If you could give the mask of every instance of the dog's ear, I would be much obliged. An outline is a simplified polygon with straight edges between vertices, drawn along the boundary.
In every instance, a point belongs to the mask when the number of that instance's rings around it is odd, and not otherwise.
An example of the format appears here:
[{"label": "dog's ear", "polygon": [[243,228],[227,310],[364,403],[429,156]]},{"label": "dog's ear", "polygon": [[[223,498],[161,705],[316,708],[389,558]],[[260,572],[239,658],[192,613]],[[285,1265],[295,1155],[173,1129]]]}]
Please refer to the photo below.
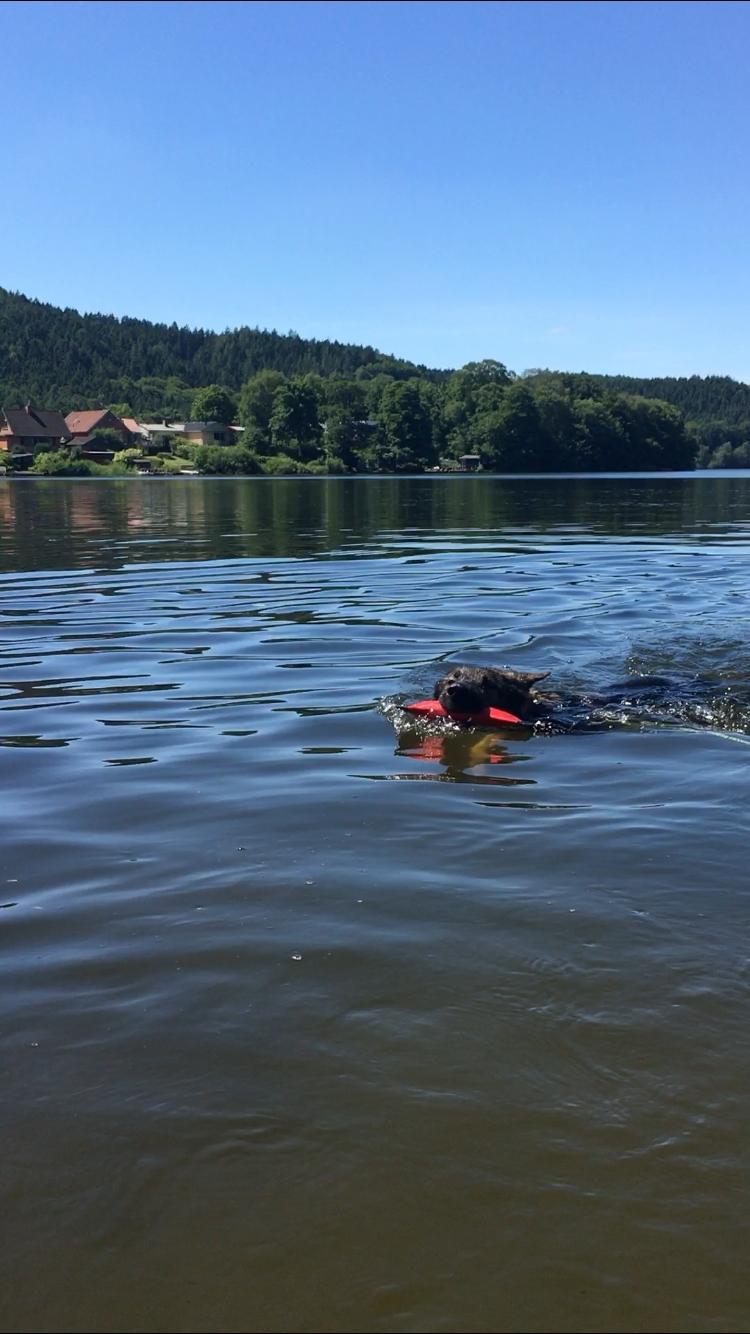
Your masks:
[{"label": "dog's ear", "polygon": [[503,675],[510,680],[523,687],[529,689],[534,685],[539,682],[546,679],[550,675],[550,671],[538,672],[526,672],[503,669]]}]

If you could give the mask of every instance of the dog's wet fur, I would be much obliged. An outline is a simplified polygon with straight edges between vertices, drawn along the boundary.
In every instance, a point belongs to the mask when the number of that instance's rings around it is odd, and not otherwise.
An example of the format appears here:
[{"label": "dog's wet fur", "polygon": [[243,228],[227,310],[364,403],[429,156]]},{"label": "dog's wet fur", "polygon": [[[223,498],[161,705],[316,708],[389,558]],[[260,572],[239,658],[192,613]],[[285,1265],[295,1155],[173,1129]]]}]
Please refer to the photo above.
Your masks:
[{"label": "dog's wet fur", "polygon": [[449,713],[481,713],[487,708],[497,708],[513,714],[531,727],[538,725],[548,731],[550,721],[556,730],[580,730],[601,725],[601,710],[621,707],[651,709],[661,706],[672,717],[684,717],[685,721],[708,720],[695,709],[718,694],[715,683],[701,681],[699,677],[677,688],[668,678],[651,675],[630,677],[600,690],[578,694],[538,690],[538,685],[549,677],[550,672],[527,672],[506,668],[454,665],[434,685],[434,696]]},{"label": "dog's wet fur", "polygon": [[523,721],[533,722],[548,713],[560,697],[541,693],[536,687],[549,676],[550,672],[526,672],[503,668],[454,665],[435,684],[433,694],[447,712],[478,713],[488,708],[497,708],[513,714]]}]

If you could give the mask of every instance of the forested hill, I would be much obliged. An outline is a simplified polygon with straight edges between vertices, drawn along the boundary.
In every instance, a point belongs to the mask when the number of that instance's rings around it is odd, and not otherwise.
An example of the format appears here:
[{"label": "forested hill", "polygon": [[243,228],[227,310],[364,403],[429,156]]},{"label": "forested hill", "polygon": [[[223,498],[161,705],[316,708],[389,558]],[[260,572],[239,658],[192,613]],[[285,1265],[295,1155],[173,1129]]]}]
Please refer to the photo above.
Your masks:
[{"label": "forested hill", "polygon": [[[288,377],[310,374],[366,379],[385,374],[397,380],[415,377],[440,383],[448,374],[380,353],[374,348],[245,327],[221,333],[110,315],[84,314],[69,308],[64,309],[0,288],[0,407],[31,401],[59,410],[123,403],[138,415],[159,412],[184,415],[189,409],[193,390],[208,384],[222,384],[235,391],[261,370],[277,370]],[[750,420],[750,385],[725,376],[641,378],[543,370],[525,373],[524,380],[581,398],[623,393],[658,399],[676,406],[688,422],[698,426],[717,423],[734,429],[727,434],[747,439]]]},{"label": "forested hill", "polygon": [[591,374],[571,374],[545,370],[527,372],[525,378],[540,384],[547,383],[557,388],[563,384],[577,396],[588,394],[598,397],[602,392],[621,393],[659,399],[677,407],[688,421],[698,425],[712,422],[721,422],[736,427],[746,427],[750,419],[750,384],[735,380],[727,376],[654,377],[645,378]]},{"label": "forested hill", "polygon": [[382,354],[372,347],[309,339],[246,327],[222,333],[61,309],[0,288],[0,408],[29,402],[63,412],[100,406],[143,419],[189,420],[199,403],[222,401],[226,420],[239,417],[255,458],[277,457],[317,466],[325,452],[328,467],[338,446],[337,467],[400,471],[470,454],[478,455],[485,467],[504,470],[663,468],[692,466],[750,466],[750,386],[727,377],[638,378],[538,370],[518,375],[492,359],[451,371],[434,370]]},{"label": "forested hill", "polygon": [[183,391],[216,382],[235,390],[260,370],[277,370],[288,376],[315,373],[324,376],[386,373],[397,379],[413,376],[439,380],[440,374],[379,353],[373,348],[244,327],[222,333],[99,314],[82,314],[72,309],[61,309],[0,287],[0,407],[31,401],[67,412],[70,408],[124,402],[137,414],[160,410],[178,415],[188,409],[191,395]]}]

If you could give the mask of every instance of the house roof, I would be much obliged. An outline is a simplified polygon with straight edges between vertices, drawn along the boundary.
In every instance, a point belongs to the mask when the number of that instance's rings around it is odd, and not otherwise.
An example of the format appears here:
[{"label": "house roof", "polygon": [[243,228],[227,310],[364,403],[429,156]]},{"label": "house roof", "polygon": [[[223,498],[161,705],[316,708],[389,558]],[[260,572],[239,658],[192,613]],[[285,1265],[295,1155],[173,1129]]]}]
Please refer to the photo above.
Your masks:
[{"label": "house roof", "polygon": [[38,409],[28,405],[24,408],[7,408],[4,412],[7,428],[3,433],[21,437],[67,438],[70,433],[62,414],[51,410]]},{"label": "house roof", "polygon": [[228,429],[227,423],[214,420],[206,420],[204,421],[188,421],[184,423],[184,428],[185,432],[195,432],[207,430],[216,430],[217,428],[223,430]]},{"label": "house roof", "polygon": [[78,435],[88,434],[98,425],[104,417],[110,415],[107,409],[87,410],[68,413],[65,419],[69,432]]},{"label": "house roof", "polygon": [[[92,453],[110,454],[114,452],[114,448],[107,445],[102,446],[101,439],[94,436],[85,436],[83,437],[76,437],[75,446],[83,450],[87,450]],[[92,444],[96,447],[91,449]]]},{"label": "house roof", "polygon": [[132,435],[141,435],[145,436],[149,433],[146,428],[134,418],[130,417],[124,417],[121,419],[127,431]]}]

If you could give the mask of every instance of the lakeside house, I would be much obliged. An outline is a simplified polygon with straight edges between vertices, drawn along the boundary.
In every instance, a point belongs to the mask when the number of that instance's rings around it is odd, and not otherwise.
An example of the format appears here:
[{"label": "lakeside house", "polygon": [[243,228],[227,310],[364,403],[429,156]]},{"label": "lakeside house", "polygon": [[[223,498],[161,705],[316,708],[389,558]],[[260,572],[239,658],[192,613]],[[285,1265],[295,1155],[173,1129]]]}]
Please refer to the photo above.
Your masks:
[{"label": "lakeside house", "polygon": [[[243,426],[215,421],[174,422],[167,418],[154,422],[141,422],[133,417],[121,417],[109,409],[90,409],[71,411],[64,417],[56,411],[36,408],[29,404],[22,408],[10,408],[0,415],[0,450],[12,455],[22,469],[29,466],[39,449],[53,450],[62,447],[69,447],[82,457],[100,463],[111,462],[118,447],[140,449],[145,453],[179,453],[179,440],[187,440],[192,444],[214,446],[240,444],[244,430]],[[121,446],[101,440],[102,431],[113,432],[121,438]],[[150,470],[145,461],[142,471]]]},{"label": "lakeside house", "polygon": [[122,422],[129,434],[131,446],[144,445],[149,444],[149,435],[147,429],[139,422],[135,418],[127,417],[123,417]]},{"label": "lakeside house", "polygon": [[238,443],[238,435],[244,428],[237,426],[233,426],[217,421],[189,421],[184,423],[182,433],[187,440],[194,444],[214,446],[219,445],[233,445]]},{"label": "lakeside house", "polygon": [[71,438],[70,445],[79,445],[87,442],[94,433],[101,430],[108,430],[117,432],[123,441],[123,449],[130,444],[130,433],[121,418],[108,409],[94,409],[67,413],[65,420]]},{"label": "lakeside house", "polygon": [[105,430],[117,433],[121,439],[123,449],[132,444],[130,433],[121,418],[108,409],[95,409],[67,413],[65,420],[70,436],[69,445],[78,449],[82,457],[101,463],[112,462],[115,450],[111,447],[102,446],[101,441],[97,439],[97,432]]},{"label": "lakeside house", "polygon": [[167,419],[157,422],[136,423],[140,428],[141,438],[133,443],[142,443],[155,452],[171,451],[176,437],[184,435],[185,423],[177,422],[172,422]]},{"label": "lakeside house", "polygon": [[65,418],[59,413],[51,410],[39,409],[28,403],[24,408],[7,408],[2,415],[3,425],[0,425],[0,450],[13,454],[17,457],[32,457],[36,449],[41,446],[48,449],[59,447],[68,442],[70,437]]}]

